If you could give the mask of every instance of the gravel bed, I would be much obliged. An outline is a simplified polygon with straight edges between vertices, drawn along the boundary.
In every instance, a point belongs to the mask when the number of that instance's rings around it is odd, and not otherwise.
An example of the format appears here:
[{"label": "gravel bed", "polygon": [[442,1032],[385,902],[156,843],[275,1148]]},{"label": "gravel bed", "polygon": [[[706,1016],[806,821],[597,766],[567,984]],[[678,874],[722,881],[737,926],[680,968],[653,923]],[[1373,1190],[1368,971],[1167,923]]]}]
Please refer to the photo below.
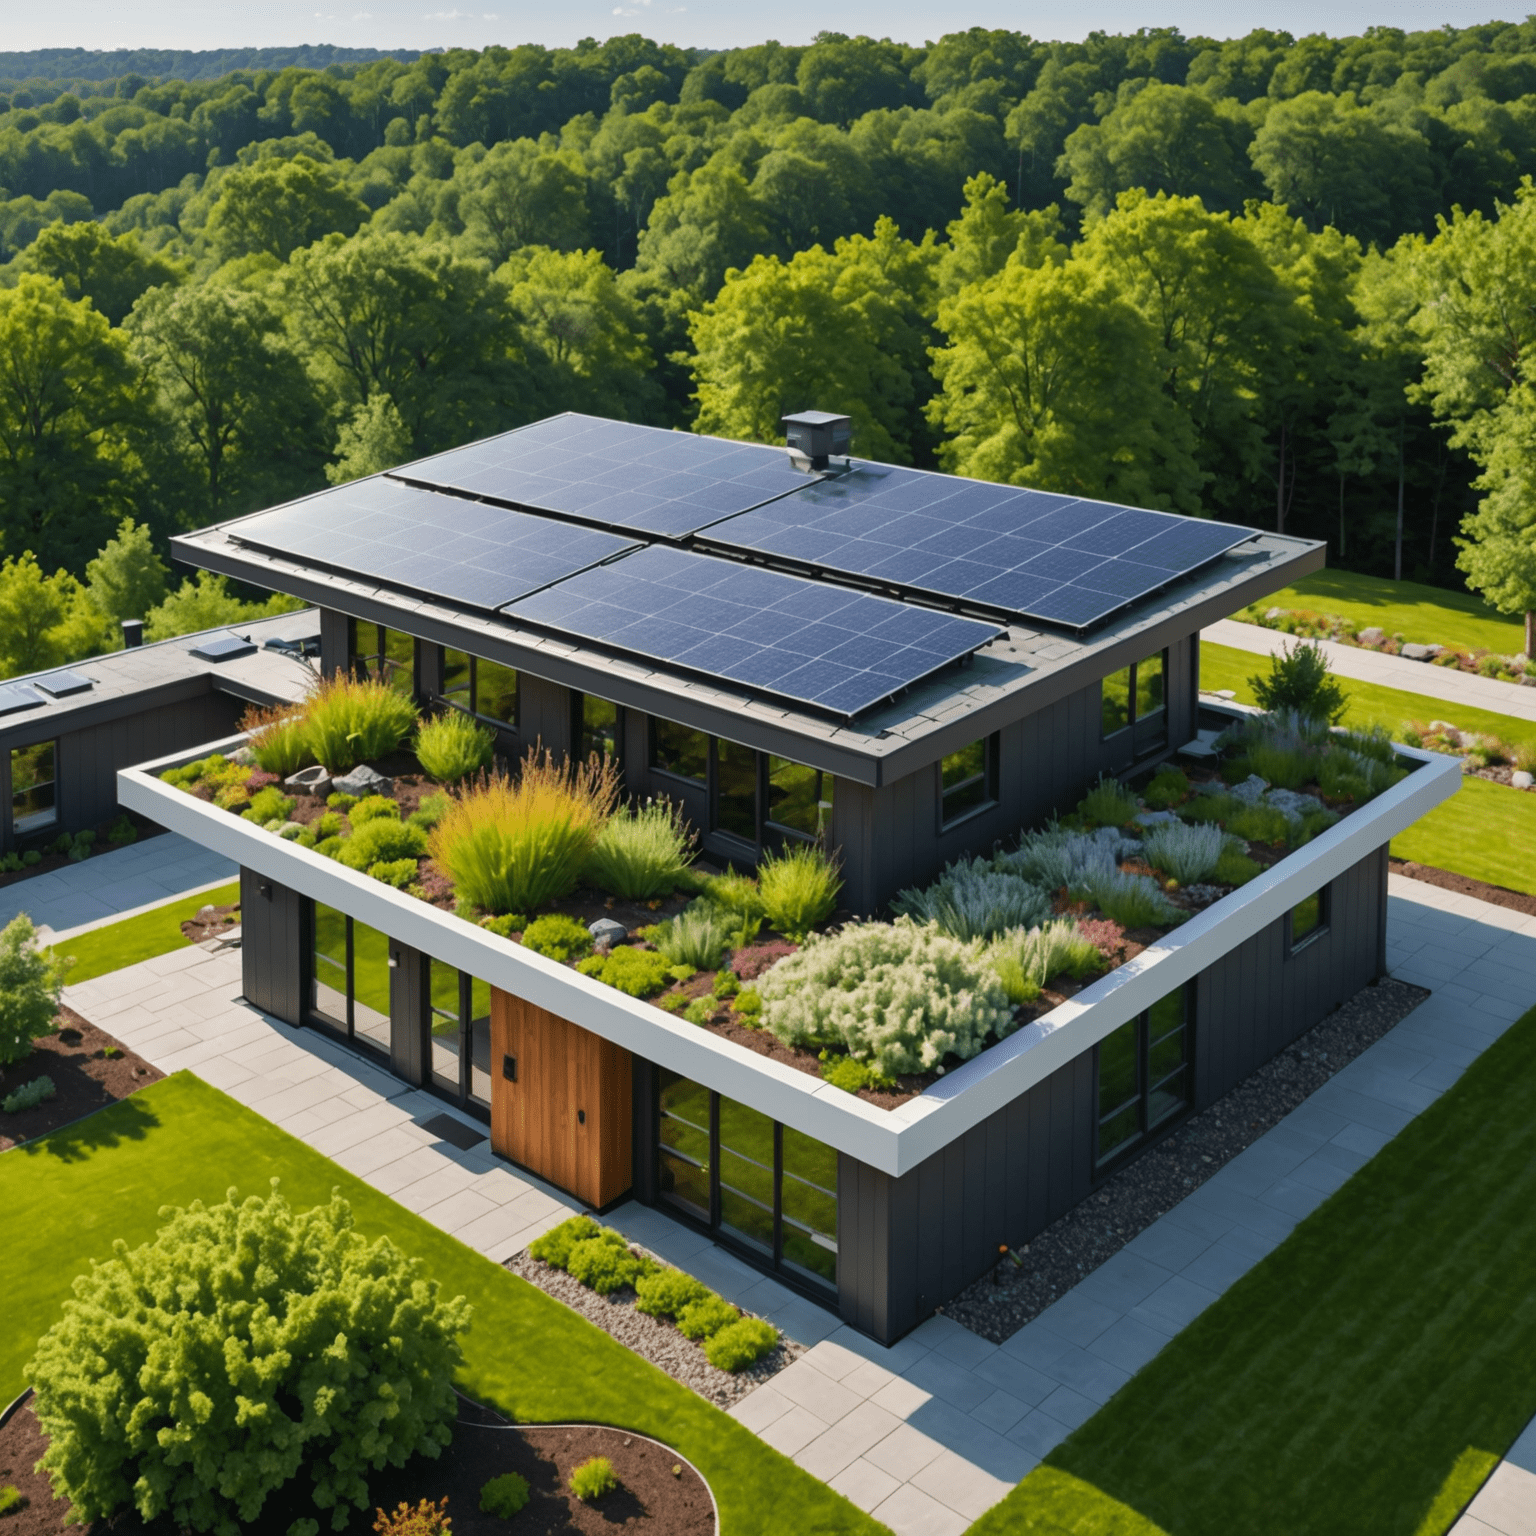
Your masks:
[{"label": "gravel bed", "polygon": [[1278,1122],[1375,1041],[1379,1040],[1429,995],[1426,990],[1389,978],[1362,990],[1209,1108],[1181,1122],[1172,1133],[1110,1178],[1072,1210],[1019,1249],[1021,1270],[1004,1261],[995,1284],[989,1273],[937,1310],[998,1345],[1112,1256]]},{"label": "gravel bed", "polygon": [[629,1287],[605,1297],[588,1288],[565,1272],[533,1258],[524,1249],[504,1262],[506,1268],[572,1308],[628,1348],[722,1409],[730,1408],[805,1352],[805,1348],[781,1333],[779,1345],[753,1365],[733,1374],[711,1366],[701,1345],[685,1338],[669,1320],[654,1318],[637,1310],[635,1292]]}]

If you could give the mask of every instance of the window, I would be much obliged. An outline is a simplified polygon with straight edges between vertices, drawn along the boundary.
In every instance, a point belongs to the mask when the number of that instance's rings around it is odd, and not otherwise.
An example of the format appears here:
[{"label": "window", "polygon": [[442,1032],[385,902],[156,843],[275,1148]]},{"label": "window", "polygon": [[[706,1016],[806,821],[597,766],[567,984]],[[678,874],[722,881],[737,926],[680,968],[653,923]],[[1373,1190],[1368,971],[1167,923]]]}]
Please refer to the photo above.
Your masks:
[{"label": "window", "polygon": [[1100,1167],[1114,1160],[1183,1109],[1189,1103],[1188,988],[1182,986],[1159,1001],[1149,1010],[1111,1033],[1097,1045],[1097,1123],[1096,1162]]},{"label": "window", "polygon": [[489,1115],[491,1099],[490,1050],[490,984],[433,958],[430,965],[431,1086],[460,1106]]},{"label": "window", "polygon": [[518,722],[518,675],[515,670],[495,662],[450,649],[444,649],[443,700],[506,729],[516,729]]},{"label": "window", "polygon": [[1287,915],[1287,951],[1293,953],[1303,948],[1326,932],[1328,923],[1328,894],[1330,888],[1325,886],[1302,900]]},{"label": "window", "polygon": [[814,840],[825,832],[832,807],[833,775],[770,754],[767,758],[767,800],[765,819],[776,831],[798,840]]},{"label": "window", "polygon": [[312,956],[308,1008],[314,1022],[350,1040],[387,1055],[390,1050],[390,974],[387,936],[318,901],[311,904]]},{"label": "window", "polygon": [[1162,652],[1110,675],[1101,681],[1101,738],[1108,740],[1129,729],[1130,734],[1126,741],[1135,759],[1166,748],[1168,736],[1166,701],[1167,653]]},{"label": "window", "polygon": [[755,845],[759,840],[758,807],[758,754],[754,750],[717,738],[714,742],[714,761],[715,771],[713,828]]},{"label": "window", "polygon": [[355,674],[382,681],[397,691],[410,696],[414,691],[414,640],[410,635],[365,621],[356,621],[352,667]]},{"label": "window", "polygon": [[588,694],[576,695],[579,728],[577,733],[578,759],[584,763],[593,757],[619,762],[622,756],[622,735],[623,711],[613,703]]},{"label": "window", "polygon": [[834,1289],[837,1281],[837,1154],[835,1149],[771,1119],[763,1113],[659,1068],[658,1185],[661,1200],[708,1226],[728,1243],[757,1257],[764,1264],[817,1288]]},{"label": "window", "polygon": [[705,734],[652,716],[650,724],[650,768],[703,785],[707,779],[710,738]]},{"label": "window", "polygon": [[997,798],[998,736],[994,735],[971,744],[943,758],[939,766],[941,828],[946,828],[995,802]]},{"label": "window", "polygon": [[53,826],[57,820],[56,743],[51,741],[11,750],[12,829],[14,836],[23,837]]}]

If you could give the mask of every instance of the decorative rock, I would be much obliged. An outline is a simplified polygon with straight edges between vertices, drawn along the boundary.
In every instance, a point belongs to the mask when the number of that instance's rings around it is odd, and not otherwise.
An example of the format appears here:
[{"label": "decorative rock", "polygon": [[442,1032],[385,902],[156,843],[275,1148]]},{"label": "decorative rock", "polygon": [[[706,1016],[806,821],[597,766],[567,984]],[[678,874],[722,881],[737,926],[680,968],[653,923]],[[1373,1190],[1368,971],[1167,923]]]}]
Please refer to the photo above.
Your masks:
[{"label": "decorative rock", "polygon": [[228,754],[228,761],[232,764],[243,767],[252,767],[256,766],[254,754],[248,746],[243,746]]},{"label": "decorative rock", "polygon": [[1402,646],[1400,653],[1405,659],[1417,661],[1429,661],[1439,654],[1443,648],[1436,644],[1407,643]]},{"label": "decorative rock", "polygon": [[332,781],[328,770],[324,766],[315,765],[300,770],[284,780],[284,787],[293,792],[322,798],[329,793]]},{"label": "decorative rock", "polygon": [[332,791],[346,794],[361,798],[371,795],[392,795],[394,781],[366,765],[360,765],[344,776],[334,779],[331,785]]},{"label": "decorative rock", "polygon": [[1180,820],[1172,811],[1145,811],[1140,813],[1134,818],[1137,824],[1146,827],[1150,827]]},{"label": "decorative rock", "polygon": [[1362,644],[1369,645],[1376,645],[1382,643],[1386,638],[1385,630],[1377,626],[1371,626],[1359,631],[1357,637]]},{"label": "decorative rock", "polygon": [[1437,720],[1430,722],[1429,729],[1430,733],[1444,736],[1452,744],[1459,745],[1461,741],[1461,731],[1449,722]]},{"label": "decorative rock", "polygon": [[598,918],[587,926],[595,945],[598,949],[606,949],[615,944],[622,943],[628,938],[628,929],[621,923],[611,918]]},{"label": "decorative rock", "polygon": [[1530,772],[1522,770],[1517,770],[1512,773],[1511,782],[1513,786],[1518,789],[1529,790],[1536,786],[1536,777]]},{"label": "decorative rock", "polygon": [[1266,802],[1278,809],[1290,819],[1298,821],[1307,814],[1316,812],[1322,804],[1315,796],[1299,792],[1278,788],[1270,789],[1265,797]]},{"label": "decorative rock", "polygon": [[1283,616],[1285,611],[1281,608],[1277,607],[1271,607],[1266,612],[1265,618],[1272,621]]},{"label": "decorative rock", "polygon": [[1243,803],[1249,805],[1256,804],[1263,799],[1268,788],[1267,782],[1257,775],[1251,775],[1248,779],[1228,789],[1228,793]]}]

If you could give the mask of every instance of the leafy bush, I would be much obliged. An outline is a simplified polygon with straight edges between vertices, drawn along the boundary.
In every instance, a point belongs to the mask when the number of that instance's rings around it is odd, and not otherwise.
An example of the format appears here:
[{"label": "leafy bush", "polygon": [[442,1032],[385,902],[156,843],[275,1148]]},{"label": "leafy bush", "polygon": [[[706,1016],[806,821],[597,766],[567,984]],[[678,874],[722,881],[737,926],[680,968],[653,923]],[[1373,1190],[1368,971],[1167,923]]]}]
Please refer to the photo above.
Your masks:
[{"label": "leafy bush", "polygon": [[249,806],[241,813],[244,818],[263,826],[272,820],[285,821],[290,817],[295,805],[294,798],[283,794],[276,786],[270,785],[259,790],[251,797]]},{"label": "leafy bush", "polygon": [[1147,862],[1181,884],[1195,883],[1206,878],[1214,868],[1225,845],[1225,835],[1218,826],[1169,822],[1149,828],[1144,836],[1143,845]]},{"label": "leafy bush", "polygon": [[1184,800],[1190,792],[1188,777],[1177,767],[1169,766],[1159,770],[1142,793],[1142,798],[1147,807],[1153,810],[1167,810]]},{"label": "leafy bush", "polygon": [[1117,780],[1102,774],[1099,781],[1077,805],[1077,814],[1089,825],[1105,827],[1120,827],[1133,820],[1141,809],[1136,797]]},{"label": "leafy bush", "polygon": [[107,840],[114,845],[131,844],[137,840],[138,832],[127,812],[123,813],[113,820],[107,831]]},{"label": "leafy bush", "polygon": [[1022,834],[1018,848],[994,859],[994,867],[1019,876],[1048,891],[1079,886],[1092,875],[1109,873],[1117,869],[1119,859],[1140,852],[1140,842],[1127,837],[1115,828],[1102,828],[1093,832],[1078,832],[1052,824],[1043,830]]},{"label": "leafy bush", "polygon": [[767,914],[757,880],[728,868],[725,874],[708,878],[705,882],[704,893],[713,903],[747,920],[763,920]]},{"label": "leafy bush", "polygon": [[358,797],[342,792],[336,791],[327,796],[327,807],[341,813],[347,813],[358,801]]},{"label": "leafy bush", "polygon": [[416,879],[418,872],[418,864],[414,858],[403,858],[398,860],[378,861],[368,867],[366,872],[369,877],[398,889],[402,889],[408,886]]},{"label": "leafy bush", "polygon": [[576,1244],[595,1238],[604,1230],[596,1221],[586,1215],[579,1215],[567,1219],[529,1244],[529,1252],[532,1257],[556,1268],[565,1269],[572,1249]]},{"label": "leafy bush", "polygon": [[732,934],[732,922],[729,915],[706,898],[696,900],[675,917],[644,929],[644,937],[673,964],[687,965],[696,970],[713,970],[719,966]]},{"label": "leafy bush", "polygon": [[875,1068],[848,1055],[836,1054],[823,1050],[820,1054],[822,1079],[840,1090],[855,1094],[864,1089],[891,1089],[897,1086],[895,1079],[879,1072]]},{"label": "leafy bush", "polygon": [[339,858],[340,853],[348,840],[338,835],[324,838],[314,844],[314,850],[317,854],[334,859]]},{"label": "leafy bush", "polygon": [[27,1366],[39,1422],[50,1441],[42,1462],[82,1523],[102,1519],[131,1504],[143,1520],[224,1530],[257,1520],[269,1495],[303,1473],[319,1507],[368,1507],[368,1473],[422,1454],[435,1457],[450,1442],[457,1405],[452,1383],[462,1360],[459,1339],[471,1315],[463,1297],[450,1300],[386,1236],[369,1241],[354,1229],[350,1206],[336,1194],[327,1204],[296,1214],[276,1190],[269,1195],[177,1210],[152,1241],[116,1254],[74,1281],[74,1294]]},{"label": "leafy bush", "polygon": [[253,707],[240,719],[239,730],[248,733],[248,747],[258,767],[283,779],[314,762],[306,725],[301,709],[292,705],[279,705],[265,709]]},{"label": "leafy bush", "polygon": [[783,940],[771,940],[736,949],[730,958],[730,967],[739,980],[746,982],[755,981],[769,968],[784,956],[794,952],[797,946]]},{"label": "leafy bush", "polygon": [[715,1294],[700,1282],[683,1272],[673,1268],[660,1268],[654,1273],[640,1279],[636,1284],[637,1310],[653,1317],[675,1317],[687,1306]]},{"label": "leafy bush", "polygon": [[495,736],[491,730],[458,710],[452,709],[421,723],[416,736],[415,753],[425,772],[440,782],[454,784],[489,766],[494,756]]},{"label": "leafy bush", "polygon": [[578,920],[563,914],[549,914],[533,920],[522,932],[522,945],[559,962],[582,957],[590,953],[593,941],[588,928]]},{"label": "leafy bush", "polygon": [[360,763],[383,757],[398,748],[416,724],[416,709],[410,700],[380,680],[355,678],[338,672],[320,681],[305,703],[307,739],[313,756],[333,773],[344,773]]},{"label": "leafy bush", "polygon": [[724,1000],[735,996],[740,989],[740,982],[734,973],[728,969],[721,969],[717,974],[711,989],[711,995],[717,999]]},{"label": "leafy bush", "polygon": [[1312,780],[1316,771],[1317,759],[1315,754],[1302,748],[1260,743],[1253,746],[1248,755],[1248,761],[1253,772],[1270,784],[1290,790],[1297,790]]},{"label": "leafy bush", "polygon": [[529,1501],[530,1488],[526,1479],[514,1472],[508,1472],[488,1481],[481,1489],[479,1507],[481,1512],[502,1519],[510,1519],[522,1510]]},{"label": "leafy bush", "polygon": [[410,824],[418,827],[425,831],[429,831],[437,825],[449,808],[450,800],[446,794],[439,793],[422,797],[416,810],[407,818]]},{"label": "leafy bush", "polygon": [[1246,841],[1269,844],[1283,843],[1288,837],[1290,824],[1284,813],[1274,806],[1266,803],[1258,803],[1250,805],[1239,804],[1225,820],[1226,830]]},{"label": "leafy bush", "polygon": [[[381,1509],[377,1510],[373,1530],[376,1536],[450,1536],[451,1525],[447,1510],[448,1498],[446,1494],[438,1504],[424,1498],[414,1507],[402,1501],[392,1514]],[[297,1536],[291,1527],[288,1536]]]},{"label": "leafy bush", "polygon": [[1117,870],[1090,878],[1080,890],[1106,915],[1125,929],[1168,926],[1183,921],[1186,914],[1167,899],[1155,881],[1148,876],[1129,874]]},{"label": "leafy bush", "polygon": [[619,1483],[610,1460],[601,1456],[591,1458],[574,1469],[569,1480],[569,1486],[576,1497],[584,1503],[598,1500],[617,1489]]},{"label": "leafy bush", "polygon": [[1198,794],[1188,803],[1179,807],[1177,814],[1185,821],[1193,823],[1223,823],[1243,809],[1243,803],[1234,796],[1224,792]]},{"label": "leafy bush", "polygon": [[748,988],[741,991],[734,1000],[733,1011],[749,1020],[755,1019],[761,1014],[762,1006],[761,996],[757,988]]},{"label": "leafy bush", "polygon": [[836,861],[821,847],[801,844],[764,857],[758,867],[758,888],[768,922],[787,937],[798,942],[833,913],[842,884]]},{"label": "leafy bush", "polygon": [[691,833],[679,807],[669,802],[652,800],[643,806],[622,808],[605,822],[584,870],[585,878],[599,888],[621,899],[644,900],[668,895],[677,888],[691,861]]},{"label": "leafy bush", "polygon": [[1241,886],[1261,873],[1262,867],[1245,852],[1241,846],[1234,842],[1227,842],[1211,874],[1211,879],[1222,885]]},{"label": "leafy bush", "polygon": [[995,869],[988,861],[978,858],[953,862],[933,884],[921,890],[903,890],[892,903],[894,911],[937,926],[943,932],[964,941],[988,938],[1005,931],[1040,924],[1051,912],[1051,901],[1045,891],[1016,874]]},{"label": "leafy bush", "polygon": [[759,985],[764,1023],[776,1036],[793,1045],[842,1047],[851,1057],[871,1063],[887,1075],[924,1071],[941,1064],[948,1053],[967,1059],[980,1051],[991,1035],[1011,1029],[1013,1011],[1000,981],[968,945],[902,916],[894,924],[852,923],[835,935],[815,937],[764,975]]},{"label": "leafy bush", "polygon": [[366,870],[377,863],[419,858],[427,853],[427,835],[406,823],[386,817],[379,817],[367,823],[342,842],[336,856],[341,863],[353,869]]},{"label": "leafy bush", "polygon": [[704,1350],[710,1364],[718,1369],[730,1372],[739,1371],[771,1352],[779,1343],[779,1332],[763,1319],[743,1317],[719,1331],[705,1343]]},{"label": "leafy bush", "polygon": [[709,1338],[738,1319],[740,1314],[738,1309],[711,1291],[707,1296],[691,1302],[682,1308],[677,1315],[677,1327],[685,1337],[697,1341]]},{"label": "leafy bush", "polygon": [[1348,703],[1343,687],[1331,673],[1331,665],[1319,646],[1298,641],[1271,655],[1268,675],[1250,677],[1248,681],[1260,706],[1267,711],[1290,710],[1330,724],[1336,722],[1346,710]]},{"label": "leafy bush", "polygon": [[705,1026],[712,1020],[715,1009],[710,999],[698,998],[687,1003],[683,1011],[683,1016],[687,1022],[696,1026]]},{"label": "leafy bush", "polygon": [[630,996],[640,998],[649,997],[662,990],[673,980],[673,964],[662,953],[621,946],[613,949],[607,956],[595,955],[579,963],[578,970]]},{"label": "leafy bush", "polygon": [[12,1485],[0,1486],[0,1516],[7,1514],[20,1505],[24,1501],[19,1489]]},{"label": "leafy bush", "polygon": [[430,835],[433,856],[454,882],[459,896],[488,913],[531,912],[569,893],[575,886],[613,806],[617,791],[616,768],[607,760],[569,768],[556,765],[549,754],[528,753],[516,782],[498,774],[458,796]]},{"label": "leafy bush", "polygon": [[530,925],[525,915],[515,912],[492,918],[481,918],[479,925],[500,937],[510,938],[515,934],[521,934]]},{"label": "leafy bush", "polygon": [[354,830],[380,818],[400,820],[400,805],[394,798],[382,795],[371,795],[358,800],[349,808],[348,818]]},{"label": "leafy bush", "polygon": [[56,1086],[50,1076],[44,1075],[28,1081],[0,1101],[0,1109],[7,1113],[14,1114],[33,1108],[42,1103],[53,1100],[57,1095]]},{"label": "leafy bush", "polygon": [[72,961],[37,947],[35,928],[26,913],[19,913],[0,933],[0,1068],[30,1055],[33,1040],[51,1032],[54,1026],[65,976]]},{"label": "leafy bush", "polygon": [[603,1228],[594,1237],[572,1244],[564,1267],[572,1277],[603,1296],[633,1284],[654,1268],[653,1261],[632,1253],[622,1235],[610,1228]]}]

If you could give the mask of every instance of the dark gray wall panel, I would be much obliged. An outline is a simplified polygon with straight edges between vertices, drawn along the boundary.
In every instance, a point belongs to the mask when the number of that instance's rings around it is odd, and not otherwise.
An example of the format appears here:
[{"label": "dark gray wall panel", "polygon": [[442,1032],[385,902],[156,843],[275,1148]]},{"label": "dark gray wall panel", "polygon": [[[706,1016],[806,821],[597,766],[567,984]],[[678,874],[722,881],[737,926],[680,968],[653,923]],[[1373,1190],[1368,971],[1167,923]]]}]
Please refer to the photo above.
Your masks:
[{"label": "dark gray wall panel", "polygon": [[519,674],[519,736],[525,748],[535,747],[552,752],[557,759],[567,756],[572,746],[572,690],[524,672]]},{"label": "dark gray wall panel", "polygon": [[354,619],[345,614],[323,607],[320,609],[321,629],[321,666],[323,674],[327,676],[347,670],[353,647],[352,643]]},{"label": "dark gray wall panel", "polygon": [[391,1040],[390,1065],[395,1075],[417,1086],[426,1084],[430,1059],[430,958],[425,954],[392,938],[389,942]]},{"label": "dark gray wall panel", "polygon": [[264,1012],[294,1026],[301,1024],[302,988],[307,967],[303,941],[301,897],[293,890],[243,868],[240,873],[242,986],[246,1000]]}]

